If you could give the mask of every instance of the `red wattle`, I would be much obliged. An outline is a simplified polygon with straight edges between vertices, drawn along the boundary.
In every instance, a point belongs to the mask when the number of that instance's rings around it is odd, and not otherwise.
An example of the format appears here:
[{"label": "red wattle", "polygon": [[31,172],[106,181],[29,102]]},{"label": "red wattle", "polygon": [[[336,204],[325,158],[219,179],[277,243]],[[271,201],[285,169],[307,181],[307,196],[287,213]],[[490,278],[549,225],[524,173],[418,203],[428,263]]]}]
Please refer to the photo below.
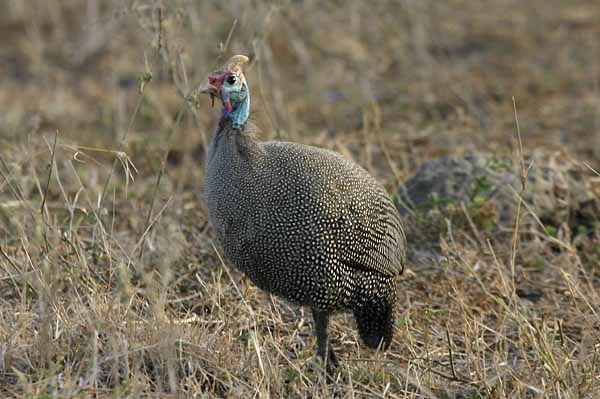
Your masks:
[{"label": "red wattle", "polygon": [[224,103],[225,109],[226,107],[227,112],[231,112],[232,108],[230,101],[225,101]]}]

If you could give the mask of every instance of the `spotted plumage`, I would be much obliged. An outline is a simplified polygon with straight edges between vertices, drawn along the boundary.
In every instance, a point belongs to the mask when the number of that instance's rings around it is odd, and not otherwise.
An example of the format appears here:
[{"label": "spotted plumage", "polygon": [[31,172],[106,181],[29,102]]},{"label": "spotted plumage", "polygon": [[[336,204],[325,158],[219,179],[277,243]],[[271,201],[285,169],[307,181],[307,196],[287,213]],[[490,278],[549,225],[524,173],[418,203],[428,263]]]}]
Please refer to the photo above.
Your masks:
[{"label": "spotted plumage", "polygon": [[[250,95],[240,67],[230,73],[237,77],[229,81],[241,82],[236,90],[227,83],[227,67],[212,77],[207,93],[219,96],[224,103],[224,112],[209,149],[205,167],[204,198],[212,225],[228,259],[260,288],[295,303],[310,307],[314,315],[319,355],[326,357],[330,363],[337,363],[333,351],[327,344],[327,322],[330,314],[341,311],[353,311],[361,338],[370,347],[388,347],[392,338],[397,279],[403,268],[405,249],[405,238],[398,212],[383,187],[359,165],[332,151],[290,142],[260,142],[255,138],[246,122]],[[247,115],[239,117],[238,111]],[[240,97],[238,90],[244,91]]]}]

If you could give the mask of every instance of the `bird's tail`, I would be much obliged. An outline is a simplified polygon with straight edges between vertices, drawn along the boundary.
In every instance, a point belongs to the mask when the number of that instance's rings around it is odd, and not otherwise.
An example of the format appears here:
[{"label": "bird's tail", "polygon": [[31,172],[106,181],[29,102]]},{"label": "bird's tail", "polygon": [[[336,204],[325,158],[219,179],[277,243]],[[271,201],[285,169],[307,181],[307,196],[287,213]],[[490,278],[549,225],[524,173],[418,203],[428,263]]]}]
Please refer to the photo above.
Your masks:
[{"label": "bird's tail", "polygon": [[393,336],[393,331],[395,315],[394,306],[394,301],[387,298],[379,298],[379,301],[369,303],[354,309],[354,315],[359,333],[360,337],[368,347],[375,349],[380,348],[385,350],[390,346]]}]

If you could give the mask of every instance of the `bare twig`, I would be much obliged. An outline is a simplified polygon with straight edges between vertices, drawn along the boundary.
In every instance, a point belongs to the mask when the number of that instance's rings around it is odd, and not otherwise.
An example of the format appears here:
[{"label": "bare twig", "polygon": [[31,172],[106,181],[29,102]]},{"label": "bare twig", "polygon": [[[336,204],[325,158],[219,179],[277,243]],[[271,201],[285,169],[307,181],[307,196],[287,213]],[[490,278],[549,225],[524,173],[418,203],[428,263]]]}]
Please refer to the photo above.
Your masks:
[{"label": "bare twig", "polygon": [[[527,174],[524,161],[522,141],[518,118],[515,98],[512,97],[513,106],[516,129],[519,147],[518,146],[519,164],[520,176],[522,189],[521,190],[521,194],[527,189]],[[521,214],[522,197],[520,194],[518,201],[516,218],[512,244],[511,269],[512,291],[511,295],[514,297],[515,293],[515,268],[518,239],[519,237],[519,229]]]},{"label": "bare twig", "polygon": [[449,350],[449,359],[451,368],[452,376],[458,381],[459,379],[456,372],[454,362],[453,352],[452,347],[452,343],[449,332],[448,328],[447,327],[445,331]]},{"label": "bare twig", "polygon": [[55,133],[53,145],[51,149],[51,161],[49,166],[48,175],[46,182],[46,185],[44,189],[41,206],[40,207],[40,214],[42,215],[43,227],[43,236],[47,253],[50,249],[50,247],[47,235],[47,230],[51,227],[47,221],[47,209],[45,209],[46,200],[50,184],[53,169],[54,169],[56,151],[56,147],[58,139],[58,130],[56,130]]}]

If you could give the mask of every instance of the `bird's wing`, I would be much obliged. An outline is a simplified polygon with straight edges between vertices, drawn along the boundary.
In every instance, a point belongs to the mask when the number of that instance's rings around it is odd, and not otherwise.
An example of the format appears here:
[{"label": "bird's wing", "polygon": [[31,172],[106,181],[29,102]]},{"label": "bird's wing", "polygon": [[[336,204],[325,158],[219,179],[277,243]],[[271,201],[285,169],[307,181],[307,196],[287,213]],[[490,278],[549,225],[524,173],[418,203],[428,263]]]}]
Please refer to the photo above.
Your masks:
[{"label": "bird's wing", "polygon": [[374,271],[386,276],[393,277],[403,272],[406,242],[399,215],[391,200],[382,194],[378,196],[374,193],[370,193],[370,200],[357,201],[353,203],[345,202],[339,213],[336,227],[340,260],[344,264],[353,268],[368,271]]}]

